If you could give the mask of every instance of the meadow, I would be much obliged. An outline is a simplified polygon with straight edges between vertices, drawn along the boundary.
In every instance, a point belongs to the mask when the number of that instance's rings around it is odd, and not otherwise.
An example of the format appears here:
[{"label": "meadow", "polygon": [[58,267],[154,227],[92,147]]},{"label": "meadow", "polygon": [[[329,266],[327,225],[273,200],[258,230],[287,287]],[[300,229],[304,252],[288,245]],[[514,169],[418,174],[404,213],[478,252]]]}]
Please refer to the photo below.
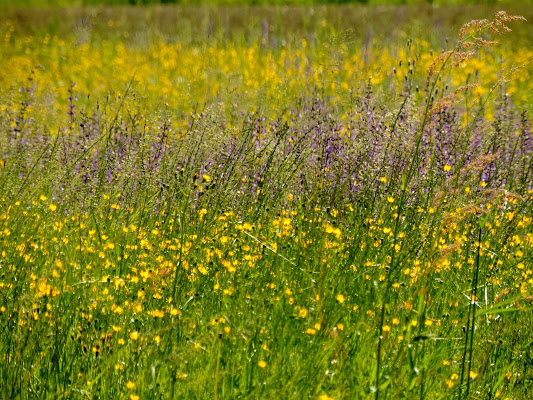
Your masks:
[{"label": "meadow", "polygon": [[491,4],[482,6],[412,7],[318,6],[197,6],[5,8],[0,17],[0,256],[0,399],[460,399],[529,399],[533,390],[533,140],[531,128],[533,11],[525,5],[509,4],[508,13]]}]

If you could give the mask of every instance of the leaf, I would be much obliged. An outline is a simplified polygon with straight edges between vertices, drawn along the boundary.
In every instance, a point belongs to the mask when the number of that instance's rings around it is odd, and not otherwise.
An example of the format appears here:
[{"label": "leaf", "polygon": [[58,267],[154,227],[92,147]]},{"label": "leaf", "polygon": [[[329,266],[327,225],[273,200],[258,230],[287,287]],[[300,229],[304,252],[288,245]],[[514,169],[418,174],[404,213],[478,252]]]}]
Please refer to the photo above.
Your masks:
[{"label": "leaf", "polygon": [[489,314],[500,314],[510,312],[516,312],[520,311],[527,312],[533,310],[533,307],[514,307],[510,308],[506,308],[490,309],[485,309],[477,312],[476,315],[481,316]]}]

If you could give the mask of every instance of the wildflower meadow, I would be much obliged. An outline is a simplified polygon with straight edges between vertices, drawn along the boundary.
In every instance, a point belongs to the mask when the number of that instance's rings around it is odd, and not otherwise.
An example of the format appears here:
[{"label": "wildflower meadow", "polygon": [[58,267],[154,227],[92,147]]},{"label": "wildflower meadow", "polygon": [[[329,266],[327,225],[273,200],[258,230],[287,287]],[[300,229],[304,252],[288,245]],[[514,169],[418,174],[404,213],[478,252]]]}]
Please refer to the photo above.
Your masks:
[{"label": "wildflower meadow", "polygon": [[472,5],[319,5],[107,5],[98,0],[88,5],[29,1],[0,7],[0,399],[378,399],[531,399],[533,395],[533,135],[531,127],[533,39],[531,3]]}]

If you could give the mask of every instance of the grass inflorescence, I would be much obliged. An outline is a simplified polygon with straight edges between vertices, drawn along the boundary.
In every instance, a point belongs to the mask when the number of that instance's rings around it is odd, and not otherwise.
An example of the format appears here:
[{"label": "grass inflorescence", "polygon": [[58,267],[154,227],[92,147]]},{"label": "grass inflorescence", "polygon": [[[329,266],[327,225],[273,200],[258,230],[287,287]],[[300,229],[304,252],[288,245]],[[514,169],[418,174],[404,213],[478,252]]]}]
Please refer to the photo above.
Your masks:
[{"label": "grass inflorescence", "polygon": [[[330,81],[319,75],[324,63],[375,62],[369,52],[359,57],[341,43],[330,42],[331,55],[312,49],[261,49],[261,41],[217,51],[206,45],[210,65],[230,63],[220,51],[250,61],[234,88],[233,101],[257,102],[257,93],[244,92],[246,71],[259,71],[257,57],[286,67],[267,71],[285,82],[286,92],[248,77],[266,102],[278,95],[278,104],[255,108],[222,100],[208,101],[192,89],[198,83],[191,74],[189,97],[173,97],[174,86],[149,82],[149,69],[113,65],[120,74],[121,92],[104,96],[90,75],[52,90],[56,68],[75,54],[93,61],[91,54],[106,54],[117,63],[158,54],[162,58],[153,65],[175,64],[168,70],[179,71],[175,44],[149,44],[144,54],[138,48],[53,44],[46,66],[23,74],[23,67],[6,72],[12,88],[3,81],[0,141],[0,398],[108,398],[127,399],[176,398],[314,398],[525,399],[532,390],[533,192],[533,141],[527,109],[530,83],[517,84],[531,69],[512,65],[488,82],[464,70],[477,63],[495,71],[496,45],[492,40],[522,18],[500,12],[491,20],[474,21],[465,25],[455,43],[433,53],[425,43],[409,40],[401,62],[391,61],[383,75],[369,75],[343,92],[339,88],[357,77],[344,65]],[[12,55],[24,65],[33,53]],[[153,93],[149,85],[171,91]],[[194,60],[195,46],[185,47]],[[298,71],[309,75],[304,83]],[[167,104],[153,101],[162,96]]]}]

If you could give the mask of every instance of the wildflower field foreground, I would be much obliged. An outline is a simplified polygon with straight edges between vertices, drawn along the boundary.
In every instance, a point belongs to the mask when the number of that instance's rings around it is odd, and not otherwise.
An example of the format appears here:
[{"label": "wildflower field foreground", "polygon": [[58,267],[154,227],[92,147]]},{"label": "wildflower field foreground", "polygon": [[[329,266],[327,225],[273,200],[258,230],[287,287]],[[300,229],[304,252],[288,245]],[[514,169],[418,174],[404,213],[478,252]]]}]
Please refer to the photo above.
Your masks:
[{"label": "wildflower field foreground", "polygon": [[[0,21],[0,201],[0,399],[433,399],[529,399],[533,390],[533,139],[531,129],[531,30],[524,18],[486,8],[240,8],[247,16],[243,23],[228,8],[122,8],[9,11]],[[345,26],[355,9],[364,17],[352,32]],[[488,20],[470,20],[489,9]]]}]

